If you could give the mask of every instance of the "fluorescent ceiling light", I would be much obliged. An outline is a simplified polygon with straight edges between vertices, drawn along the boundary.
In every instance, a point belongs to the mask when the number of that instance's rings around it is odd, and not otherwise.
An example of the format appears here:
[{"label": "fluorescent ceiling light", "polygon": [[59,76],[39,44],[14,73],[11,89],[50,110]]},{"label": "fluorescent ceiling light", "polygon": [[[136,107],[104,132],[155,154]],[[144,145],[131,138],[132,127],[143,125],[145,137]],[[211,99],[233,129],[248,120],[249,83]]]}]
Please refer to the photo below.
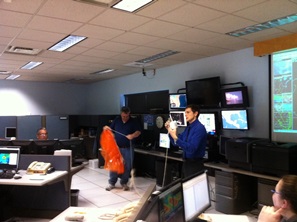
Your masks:
[{"label": "fluorescent ceiling light", "polygon": [[153,1],[154,0],[123,0],[112,6],[112,8],[114,8],[130,12],[133,12],[146,5]]},{"label": "fluorescent ceiling light", "polygon": [[5,79],[8,80],[14,80],[19,77],[21,76],[19,75],[15,75],[13,74],[9,76]]},{"label": "fluorescent ceiling light", "polygon": [[116,70],[114,69],[109,68],[107,69],[106,69],[98,71],[91,73],[89,74],[93,75],[102,74],[112,72]]},{"label": "fluorescent ceiling light", "polygon": [[23,69],[29,69],[29,70],[33,69],[38,66],[42,64],[44,62],[36,62],[32,61],[30,62],[20,68]]},{"label": "fluorescent ceiling light", "polygon": [[144,59],[142,59],[135,62],[139,63],[148,63],[155,60],[162,59],[162,58],[170,56],[181,52],[177,51],[169,50],[167,51],[166,51],[162,53],[151,56]]},{"label": "fluorescent ceiling light", "polygon": [[86,3],[92,4],[100,6],[104,6],[107,7],[111,5],[116,1],[114,0],[73,0],[76,1]]},{"label": "fluorescent ceiling light", "polygon": [[12,73],[9,71],[5,71],[1,70],[0,73],[2,75],[7,75]]},{"label": "fluorescent ceiling light", "polygon": [[76,44],[77,44],[87,38],[88,37],[80,36],[70,35],[68,36],[48,49],[49,50],[53,51],[57,51],[62,52]]},{"label": "fluorescent ceiling light", "polygon": [[253,33],[267,29],[276,27],[284,25],[295,22],[297,21],[297,14],[293,14],[291,15],[290,15],[276,19],[262,23],[251,26],[241,29],[227,33],[225,34],[230,35],[236,37],[238,37],[249,34]]}]

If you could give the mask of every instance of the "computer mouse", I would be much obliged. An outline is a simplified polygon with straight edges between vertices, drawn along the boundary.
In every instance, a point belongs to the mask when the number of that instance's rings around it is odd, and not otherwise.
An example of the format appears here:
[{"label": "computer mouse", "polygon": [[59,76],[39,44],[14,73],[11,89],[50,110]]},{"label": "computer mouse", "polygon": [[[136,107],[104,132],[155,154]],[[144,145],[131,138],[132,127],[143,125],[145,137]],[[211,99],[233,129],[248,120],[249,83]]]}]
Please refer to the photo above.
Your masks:
[{"label": "computer mouse", "polygon": [[55,171],[55,168],[53,167],[49,167],[47,171],[47,174],[49,174]]},{"label": "computer mouse", "polygon": [[21,179],[23,177],[20,175],[16,174],[16,176],[15,174],[13,178],[16,179]]}]

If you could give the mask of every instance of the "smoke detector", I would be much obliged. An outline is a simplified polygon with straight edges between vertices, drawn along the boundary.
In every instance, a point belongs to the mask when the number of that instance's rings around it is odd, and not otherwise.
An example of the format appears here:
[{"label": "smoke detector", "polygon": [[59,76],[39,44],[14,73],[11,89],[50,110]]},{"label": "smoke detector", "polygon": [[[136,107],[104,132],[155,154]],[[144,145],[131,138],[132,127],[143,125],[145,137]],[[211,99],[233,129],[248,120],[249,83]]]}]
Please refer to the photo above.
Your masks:
[{"label": "smoke detector", "polygon": [[9,46],[7,50],[6,51],[6,52],[11,53],[21,54],[28,55],[37,55],[41,50],[42,49],[38,49],[23,47],[13,46]]}]

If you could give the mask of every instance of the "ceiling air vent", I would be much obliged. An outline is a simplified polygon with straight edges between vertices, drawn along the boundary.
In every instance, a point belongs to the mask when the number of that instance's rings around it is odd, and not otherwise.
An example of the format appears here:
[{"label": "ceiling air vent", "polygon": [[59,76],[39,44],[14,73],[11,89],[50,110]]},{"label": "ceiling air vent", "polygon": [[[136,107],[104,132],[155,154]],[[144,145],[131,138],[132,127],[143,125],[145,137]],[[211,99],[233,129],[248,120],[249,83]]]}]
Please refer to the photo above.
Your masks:
[{"label": "ceiling air vent", "polygon": [[30,55],[37,55],[41,50],[41,49],[25,48],[25,47],[9,46],[9,47],[6,51],[6,52],[19,54]]},{"label": "ceiling air vent", "polygon": [[140,68],[147,67],[152,65],[154,64],[147,63],[137,62],[134,62],[126,64],[123,66],[135,67]]}]

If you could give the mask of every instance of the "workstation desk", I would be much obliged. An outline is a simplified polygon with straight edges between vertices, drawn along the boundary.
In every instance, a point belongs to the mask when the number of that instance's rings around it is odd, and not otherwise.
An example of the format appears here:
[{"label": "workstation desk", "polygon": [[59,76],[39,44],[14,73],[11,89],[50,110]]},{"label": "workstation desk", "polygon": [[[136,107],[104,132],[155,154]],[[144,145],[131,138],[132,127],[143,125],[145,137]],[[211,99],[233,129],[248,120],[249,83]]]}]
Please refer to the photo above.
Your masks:
[{"label": "workstation desk", "polygon": [[[71,161],[69,156],[43,155],[29,155],[23,154],[20,156],[19,169],[19,174],[23,177],[19,179],[0,179],[0,221],[12,217],[29,217],[50,218],[54,217],[69,207],[71,202],[71,181],[74,174],[83,168],[85,164],[79,166],[73,167],[70,166]],[[32,161],[46,162],[50,163],[55,168],[55,172],[46,175],[34,174],[32,175],[26,174],[26,170]]]}]

